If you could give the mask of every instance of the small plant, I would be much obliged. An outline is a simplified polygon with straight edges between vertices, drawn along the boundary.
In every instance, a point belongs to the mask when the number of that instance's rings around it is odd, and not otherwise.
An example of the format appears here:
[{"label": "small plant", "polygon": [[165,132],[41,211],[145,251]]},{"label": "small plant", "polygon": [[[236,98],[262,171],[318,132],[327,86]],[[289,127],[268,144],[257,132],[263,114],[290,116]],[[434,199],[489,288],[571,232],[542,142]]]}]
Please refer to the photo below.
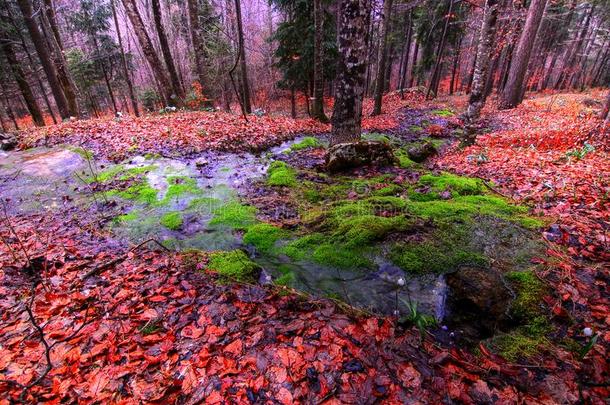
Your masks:
[{"label": "small plant", "polygon": [[153,334],[161,330],[161,326],[160,326],[158,321],[156,320],[151,320],[141,327],[140,331],[142,335],[146,336],[149,335]]},{"label": "small plant", "polygon": [[566,152],[566,157],[571,158],[569,157],[573,157],[577,159],[575,160],[580,160],[586,157],[586,155],[595,151],[595,147],[589,143],[585,142],[582,148],[578,148],[572,149]]},{"label": "small plant", "polygon": [[148,88],[142,91],[139,97],[142,104],[147,111],[150,112],[155,111],[156,107],[160,100],[158,93],[154,89]]},{"label": "small plant", "polygon": [[436,325],[436,320],[431,316],[423,314],[418,310],[417,306],[417,302],[407,303],[408,310],[408,314],[400,318],[399,323],[409,325],[413,325],[419,330],[422,337],[427,329]]}]

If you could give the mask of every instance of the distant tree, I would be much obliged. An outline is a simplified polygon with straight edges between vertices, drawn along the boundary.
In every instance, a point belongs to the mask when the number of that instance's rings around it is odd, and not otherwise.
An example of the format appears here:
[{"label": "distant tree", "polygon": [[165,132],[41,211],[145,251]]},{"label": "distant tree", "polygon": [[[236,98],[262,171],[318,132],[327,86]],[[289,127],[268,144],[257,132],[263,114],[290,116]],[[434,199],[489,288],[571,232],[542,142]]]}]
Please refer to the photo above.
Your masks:
[{"label": "distant tree", "polygon": [[362,105],[365,85],[367,46],[368,38],[367,33],[370,17],[370,0],[341,0],[339,4],[339,19],[338,38],[339,52],[338,69],[334,109],[331,121],[332,129],[330,141],[331,145],[360,139],[361,131]]},{"label": "distant tree", "polygon": [[378,51],[378,63],[374,101],[374,106],[372,115],[377,115],[381,114],[382,102],[382,98],[385,86],[386,65],[388,57],[388,32],[391,19],[393,0],[384,0],[383,10],[380,34],[380,45]]},{"label": "distant tree", "polygon": [[0,48],[1,52],[5,57],[8,65],[24,99],[28,110],[36,126],[44,126],[45,124],[42,112],[31,88],[27,80],[16,53],[12,45],[13,41],[7,29],[6,19],[3,16],[0,20]]},{"label": "distant tree", "polygon": [[170,105],[177,105],[176,101],[173,96],[172,87],[169,79],[157,54],[146,30],[142,19],[137,7],[135,0],[122,0],[127,15],[132,25],[142,51],[153,73],[154,77],[159,84],[163,96],[164,102]]},{"label": "distant tree", "polygon": [[[486,0],[483,19],[479,35],[479,42],[477,50],[475,69],[473,77],[471,90],[467,109],[463,116],[466,122],[467,126],[479,117],[481,109],[484,105],[486,97],[485,87],[485,83],[490,63],[490,58],[493,46],[495,36],[498,13],[498,0]],[[465,143],[474,143],[474,137],[468,137]]]},{"label": "distant tree", "polygon": [[524,80],[532,51],[545,9],[547,0],[532,0],[528,10],[524,28],[522,32],[516,49],[513,55],[507,81],[504,90],[501,95],[499,107],[504,109],[513,108],[522,102],[524,90]]},{"label": "distant tree", "polygon": [[157,32],[162,53],[165,64],[169,72],[169,75],[174,98],[174,103],[178,106],[182,106],[185,98],[185,93],[177,72],[163,24],[161,10],[159,0],[151,0],[153,14],[156,32]]},{"label": "distant tree", "polygon": [[128,66],[127,59],[123,45],[122,40],[115,4],[115,0],[110,0],[110,3],[116,32],[121,56],[121,64],[124,78],[128,87],[129,95],[133,111],[136,116],[139,116],[139,110],[136,96],[134,90],[133,85],[130,74],[130,70]]},{"label": "distant tree", "polygon": [[35,20],[34,19],[32,6],[30,0],[16,0],[31,38],[42,66],[61,117],[64,119],[70,118],[70,112],[68,108],[68,104],[58,77],[54,64],[43,37]]},{"label": "distant tree", "polygon": [[197,0],[187,0],[190,29],[190,35],[193,48],[193,53],[195,64],[195,69],[199,83],[204,90],[207,87],[204,57],[204,49],[201,36],[199,21],[199,6]]},{"label": "distant tree", "polygon": [[324,15],[321,3],[321,0],[314,0],[314,48],[314,55],[313,92],[312,117],[323,122],[329,121],[324,112],[324,105],[323,100],[324,86],[323,51],[323,29]]},{"label": "distant tree", "polygon": [[241,95],[242,103],[245,113],[252,113],[250,91],[250,86],[247,67],[244,36],[241,9],[241,4],[240,0],[234,0],[238,40],[238,55],[240,67],[241,81]]}]

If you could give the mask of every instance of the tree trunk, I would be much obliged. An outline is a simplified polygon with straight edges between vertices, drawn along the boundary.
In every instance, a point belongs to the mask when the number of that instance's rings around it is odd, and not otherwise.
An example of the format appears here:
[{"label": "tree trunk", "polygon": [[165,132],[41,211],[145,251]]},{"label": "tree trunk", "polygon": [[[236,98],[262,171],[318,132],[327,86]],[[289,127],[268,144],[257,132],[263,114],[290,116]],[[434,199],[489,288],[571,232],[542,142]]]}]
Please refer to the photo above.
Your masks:
[{"label": "tree trunk", "polygon": [[416,38],[415,42],[415,46],[411,65],[411,71],[410,76],[409,87],[413,87],[416,74],[417,62],[417,60],[419,52],[419,38]]},{"label": "tree trunk", "polygon": [[340,0],[340,16],[339,41],[338,45],[339,53],[336,96],[332,119],[331,145],[360,139],[363,95],[366,70],[367,42],[367,29],[370,17],[370,0]]},{"label": "tree trunk", "polygon": [[198,10],[198,4],[197,0],[187,0],[188,6],[188,12],[190,28],[190,35],[193,48],[194,61],[195,65],[195,70],[197,74],[198,81],[202,89],[202,93],[208,97],[206,98],[211,98],[209,93],[206,95],[207,84],[205,74],[205,68],[203,54],[203,45],[201,39]]},{"label": "tree trunk", "polygon": [[412,35],[413,31],[412,16],[412,10],[409,10],[408,16],[406,21],[407,25],[406,39],[404,47],[404,53],[402,61],[402,68],[400,71],[399,86],[401,97],[401,99],[404,99],[404,88],[407,82],[407,71],[408,73],[410,51],[412,43]]},{"label": "tree trunk", "polygon": [[136,96],[135,95],[131,78],[128,67],[123,44],[120,31],[115,4],[114,5],[115,0],[110,0],[111,7],[120,51],[121,53],[121,64],[124,76],[128,89],[130,99],[133,111],[136,116],[139,116],[139,110]]},{"label": "tree trunk", "polygon": [[600,119],[605,120],[605,124],[610,124],[610,91],[609,91],[603,108],[600,115]]},{"label": "tree trunk", "polygon": [[[32,117],[33,121],[36,126],[45,126],[43,115],[41,110],[28,82],[25,77],[24,71],[21,67],[6,31],[3,28],[0,24],[0,47],[6,58],[15,80],[22,94],[29,112]],[[4,23],[1,20],[0,23]]]},{"label": "tree trunk", "polygon": [[537,34],[546,6],[547,0],[532,0],[528,10],[524,28],[512,60],[507,82],[498,107],[507,109],[516,107],[522,100],[524,78],[526,73],[532,50]]},{"label": "tree trunk", "polygon": [[563,89],[566,84],[567,79],[570,75],[569,71],[573,70],[575,67],[575,63],[583,41],[588,31],[595,5],[593,5],[590,10],[584,18],[584,22],[583,27],[580,31],[576,40],[568,50],[562,65],[559,76],[555,84],[555,89]]},{"label": "tree trunk", "polygon": [[384,0],[384,3],[380,36],[380,45],[378,51],[378,64],[374,102],[374,107],[371,115],[375,116],[381,114],[382,103],[382,99],[385,83],[386,63],[388,58],[388,31],[390,23],[390,16],[393,4],[393,0]]},{"label": "tree trunk", "polygon": [[143,53],[153,73],[155,80],[159,83],[164,101],[169,104],[174,104],[174,99],[172,96],[172,87],[163,67],[162,63],[157,54],[147,33],[142,19],[137,8],[135,0],[122,0],[127,15],[131,23]]},{"label": "tree trunk", "polygon": [[57,72],[53,64],[52,60],[41,33],[33,17],[33,12],[30,0],[17,0],[18,5],[22,14],[27,28],[35,48],[48,81],[59,112],[62,119],[68,119],[70,116],[67,101],[57,75]]},{"label": "tree trunk", "polygon": [[437,58],[430,84],[426,96],[427,100],[433,92],[435,97],[438,92],[439,83],[440,81],[442,58],[444,51],[449,24],[449,22],[452,17],[452,12],[453,8],[454,0],[449,0],[449,7],[447,15],[445,17],[445,22],[441,39],[437,52]]},{"label": "tree trunk", "polygon": [[323,95],[324,91],[323,70],[323,56],[322,52],[323,32],[323,10],[321,4],[321,0],[313,0],[314,6],[314,56],[313,98],[312,109],[312,117],[322,122],[329,122],[324,112]]},{"label": "tree trunk", "polygon": [[238,49],[240,61],[240,67],[242,90],[242,100],[245,112],[249,114],[252,112],[250,92],[250,88],[247,69],[245,48],[242,21],[240,0],[235,0],[235,9],[238,34]]},{"label": "tree trunk", "polygon": [[153,14],[156,31],[158,36],[162,55],[169,74],[172,89],[174,98],[173,100],[177,107],[182,107],[184,102],[185,94],[180,82],[178,75],[169,46],[169,45],[162,21],[162,17],[159,0],[151,0]]},{"label": "tree trunk", "polygon": [[450,95],[453,95],[456,85],[455,87],[457,73],[461,50],[461,46],[463,37],[460,36],[455,53],[453,63],[451,78],[449,92]]},{"label": "tree trunk", "polygon": [[[479,40],[476,57],[476,62],[469,99],[468,107],[463,117],[467,125],[471,125],[478,118],[486,100],[485,84],[488,70],[490,66],[490,57],[493,47],[496,29],[498,12],[498,0],[486,0],[483,22],[480,31]],[[473,134],[467,135],[466,143],[474,143],[474,138]]]},{"label": "tree trunk", "polygon": [[[72,117],[80,117],[80,110],[78,105],[77,90],[70,74],[64,54],[63,46],[57,25],[53,6],[50,0],[45,0],[45,12],[40,14],[42,31],[47,40],[52,58],[53,58],[57,73],[57,76],[66,99],[69,112]],[[47,35],[48,30],[51,30],[51,35]]]}]

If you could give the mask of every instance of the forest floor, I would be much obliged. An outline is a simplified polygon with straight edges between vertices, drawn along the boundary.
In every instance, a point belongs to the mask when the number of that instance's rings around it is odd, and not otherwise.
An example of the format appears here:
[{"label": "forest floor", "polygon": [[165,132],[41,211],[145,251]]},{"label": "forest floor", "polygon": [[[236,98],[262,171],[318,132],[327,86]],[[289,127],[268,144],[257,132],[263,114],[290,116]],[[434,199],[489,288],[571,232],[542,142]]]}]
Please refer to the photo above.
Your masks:
[{"label": "forest floor", "polygon": [[[600,128],[595,116],[602,93],[537,95],[510,112],[486,108],[478,144],[461,150],[453,141],[461,126],[453,112],[461,111],[465,99],[456,97],[426,102],[412,94],[402,101],[398,95],[387,96],[384,115],[365,119],[364,128],[403,141],[417,141],[423,137],[442,145],[438,156],[416,171],[407,160],[405,167],[382,171],[359,169],[350,176],[364,181],[382,173],[384,182],[374,188],[405,187],[417,171],[448,171],[494,182],[485,184],[509,201],[529,207],[529,213],[546,224],[536,231],[544,242],[545,254],[532,259],[538,277],[550,286],[540,299],[550,326],[531,355],[504,359],[488,339],[475,346],[449,340],[441,328],[414,328],[391,317],[375,316],[330,299],[318,299],[285,287],[228,282],[219,273],[209,271],[209,256],[172,251],[150,239],[140,244],[122,244],[104,225],[123,210],[113,202],[100,206],[78,204],[76,195],[59,195],[60,209],[25,209],[38,195],[7,199],[20,171],[2,172],[0,191],[3,205],[0,252],[0,404],[21,401],[140,403],[144,402],[217,403],[436,403],[452,401],[466,403],[603,403],[610,396],[608,282],[610,211],[609,135]],[[311,121],[266,116],[249,118],[247,125],[234,115],[201,112],[150,116],[138,119],[76,121],[24,133],[20,147],[69,144],[87,158],[116,162],[146,154],[176,158],[217,151],[263,151],[303,133],[323,135],[329,128]],[[268,210],[285,201],[286,190],[246,184],[247,201],[258,207],[263,220],[289,228],[296,226],[290,209]],[[308,172],[322,161],[324,150],[316,144],[292,154],[280,154],[280,160],[300,169],[299,180],[323,181]]]}]

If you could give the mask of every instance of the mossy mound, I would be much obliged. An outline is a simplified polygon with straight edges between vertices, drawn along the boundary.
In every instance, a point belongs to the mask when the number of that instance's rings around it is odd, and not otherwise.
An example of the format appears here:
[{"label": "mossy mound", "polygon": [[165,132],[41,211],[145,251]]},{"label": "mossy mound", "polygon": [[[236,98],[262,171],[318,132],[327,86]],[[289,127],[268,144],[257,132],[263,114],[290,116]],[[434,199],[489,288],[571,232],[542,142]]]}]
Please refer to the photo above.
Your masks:
[{"label": "mossy mound", "polygon": [[277,241],[286,236],[286,232],[279,228],[269,224],[264,223],[260,223],[248,227],[246,233],[244,234],[243,241],[246,244],[252,245],[262,252],[267,252],[271,251]]},{"label": "mossy mound", "polygon": [[183,216],[181,212],[174,211],[163,214],[158,222],[162,225],[168,229],[172,230],[176,230],[180,229],[183,223]]},{"label": "mossy mound", "polygon": [[297,185],[296,178],[296,171],[285,163],[281,161],[274,161],[269,167],[267,171],[268,178],[266,183],[270,186],[276,186],[293,187]]},{"label": "mossy mound", "polygon": [[223,225],[235,229],[244,229],[256,223],[256,208],[248,205],[244,205],[238,202],[233,200],[212,210],[214,216],[210,222],[210,225]]},{"label": "mossy mound", "polygon": [[246,254],[240,250],[232,250],[234,251],[223,252],[225,251],[210,253],[207,268],[217,273],[223,281],[234,281],[251,283],[256,281],[260,273],[260,268],[257,264],[250,260]]},{"label": "mossy mound", "polygon": [[300,142],[293,144],[289,149],[284,152],[285,153],[289,154],[289,153],[305,149],[320,147],[322,146],[321,142],[316,138],[314,137],[308,136],[303,138]]}]

